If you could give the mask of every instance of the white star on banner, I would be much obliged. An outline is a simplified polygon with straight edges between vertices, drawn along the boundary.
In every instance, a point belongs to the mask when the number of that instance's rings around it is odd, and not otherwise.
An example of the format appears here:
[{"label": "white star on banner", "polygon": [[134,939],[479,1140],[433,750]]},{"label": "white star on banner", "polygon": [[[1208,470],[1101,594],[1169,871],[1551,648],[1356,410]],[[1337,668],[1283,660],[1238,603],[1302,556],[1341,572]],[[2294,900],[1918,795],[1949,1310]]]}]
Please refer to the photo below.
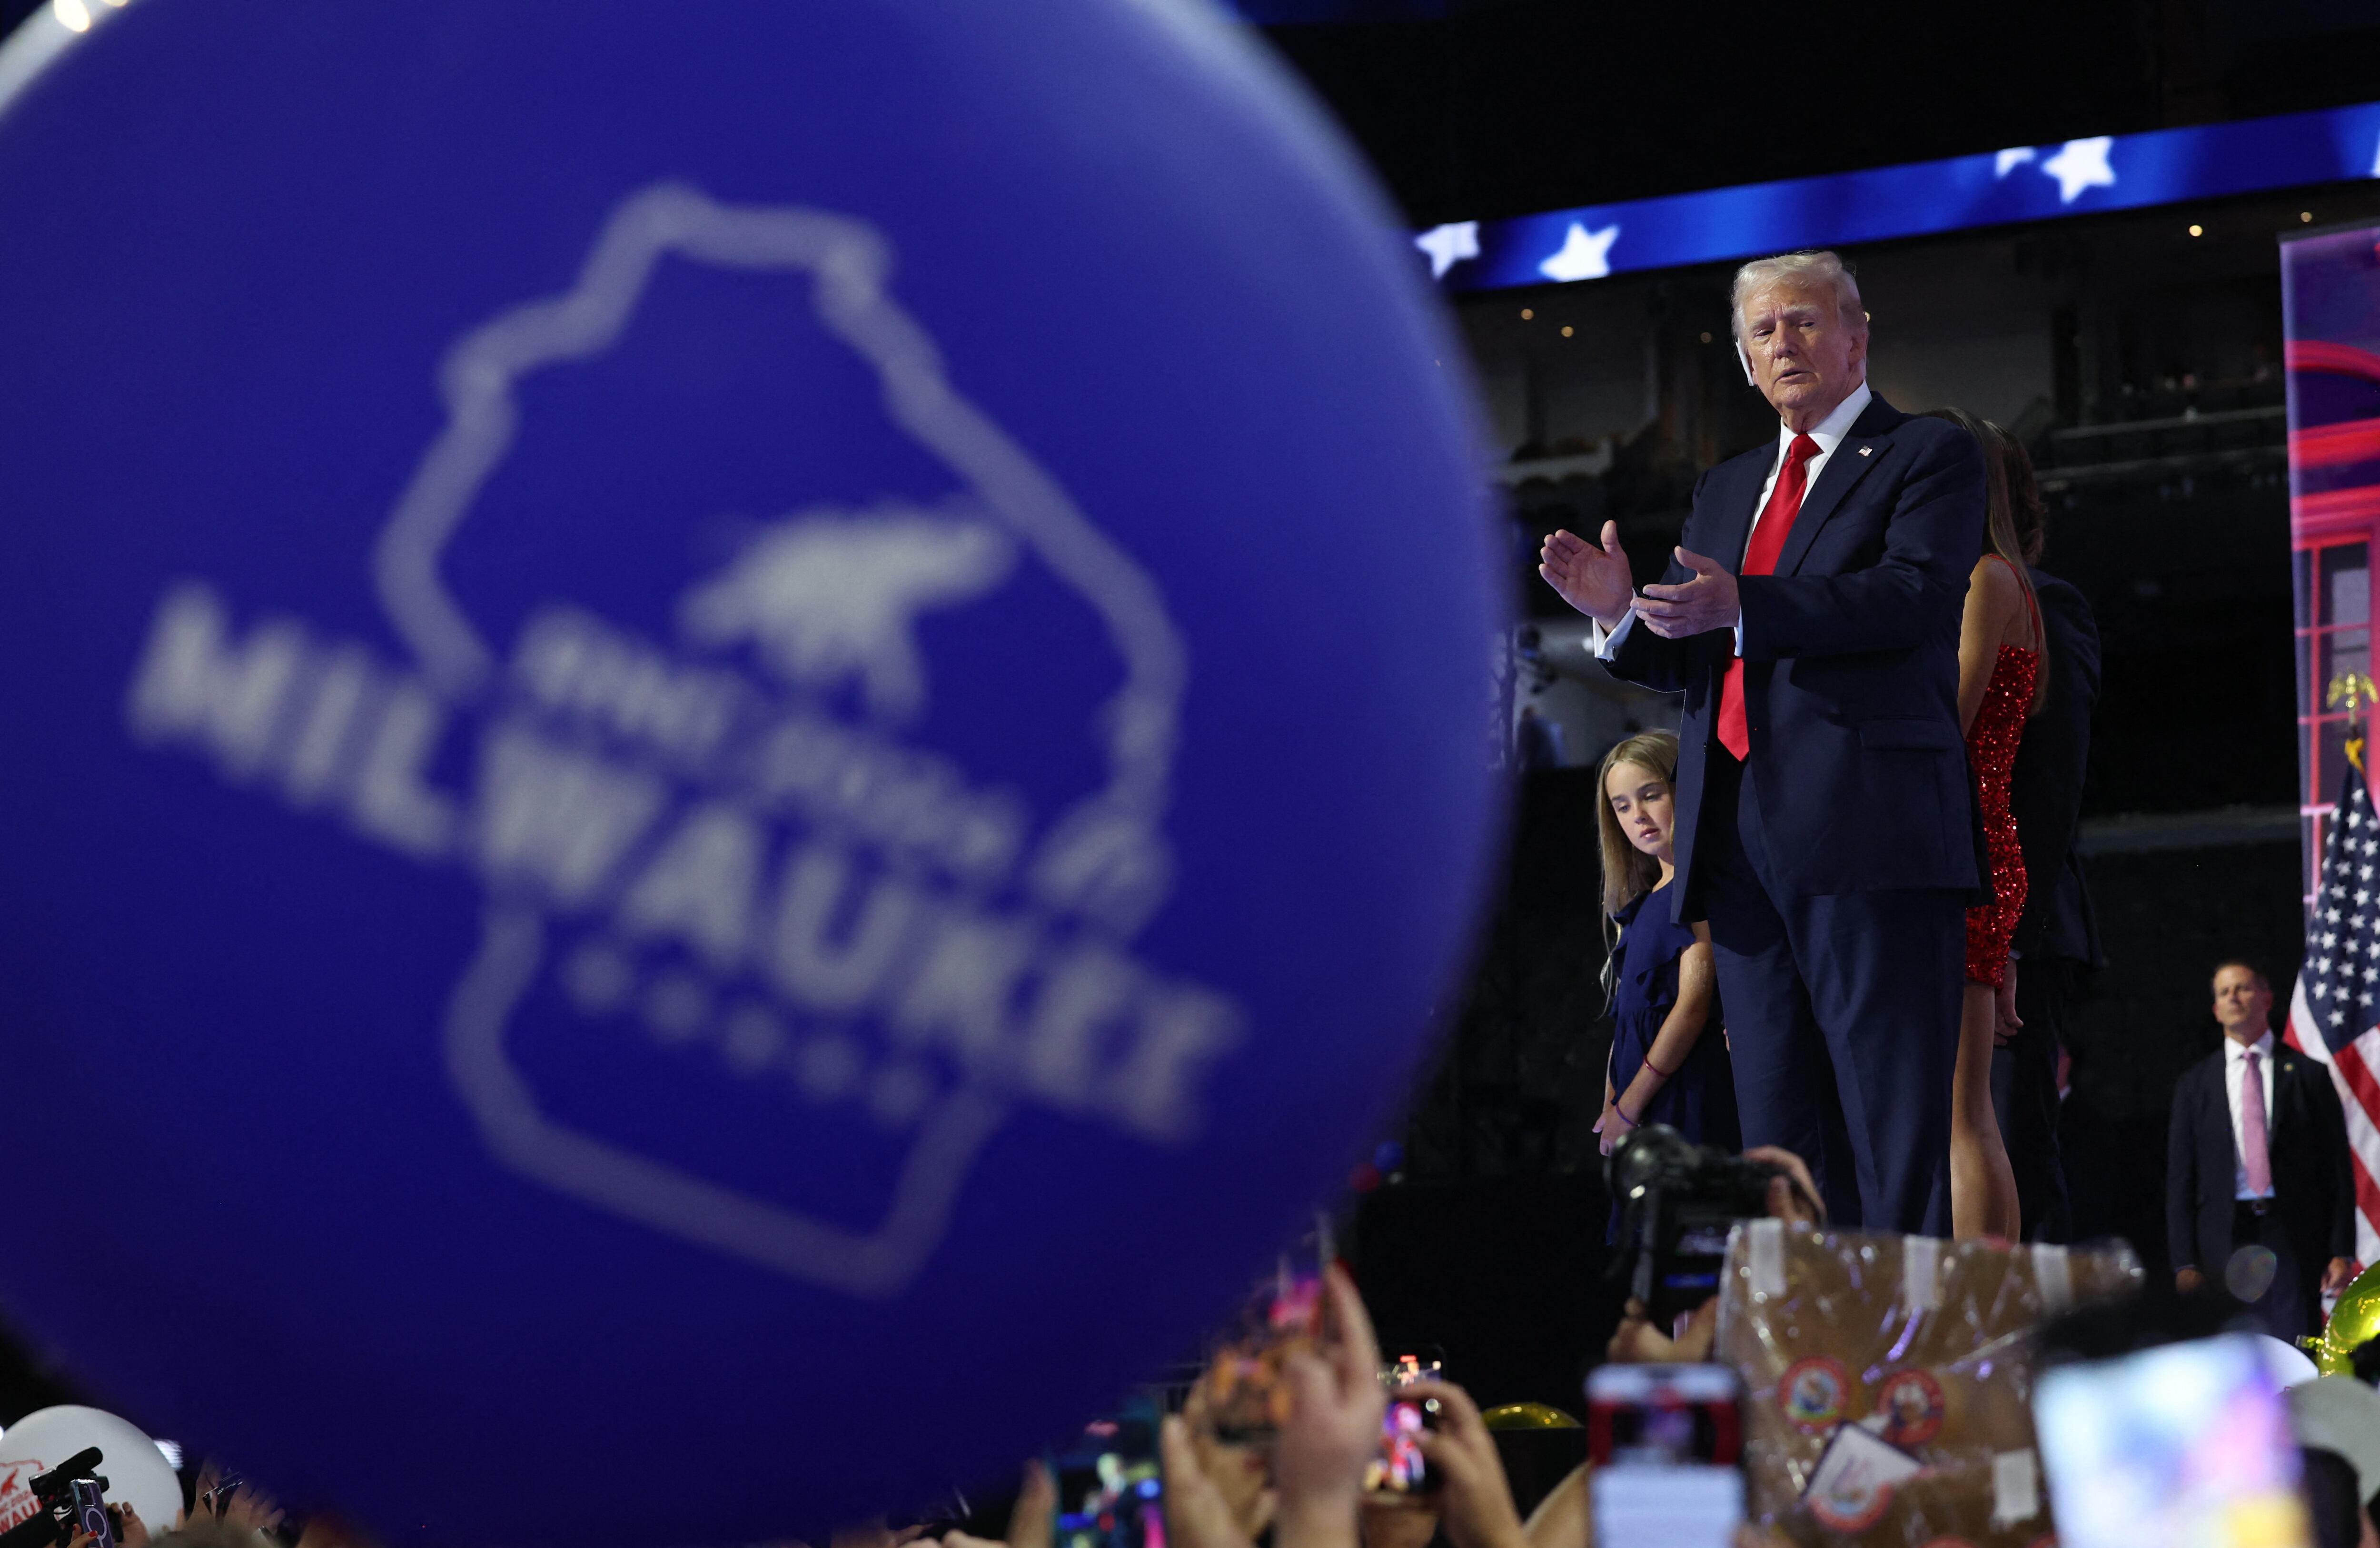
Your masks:
[{"label": "white star on banner", "polygon": [[1441,225],[1413,238],[1414,245],[1430,258],[1433,279],[1441,278],[1457,262],[1479,257],[1478,223],[1475,221]]},{"label": "white star on banner", "polygon": [[2038,152],[2032,147],[2013,147],[1999,151],[1995,159],[1995,178],[2003,178],[2017,165],[2034,161]]},{"label": "white star on banner", "polygon": [[1570,223],[1562,247],[1538,265],[1540,272],[1551,280],[1565,282],[1599,278],[1609,275],[1608,251],[1621,231],[1618,224],[1590,234],[1580,222]]},{"label": "white star on banner", "polygon": [[2096,137],[2066,141],[2057,155],[2040,164],[2040,171],[2056,178],[2059,184],[2061,203],[2070,203],[2088,188],[2115,186],[2117,178],[2107,161],[2112,137]]}]

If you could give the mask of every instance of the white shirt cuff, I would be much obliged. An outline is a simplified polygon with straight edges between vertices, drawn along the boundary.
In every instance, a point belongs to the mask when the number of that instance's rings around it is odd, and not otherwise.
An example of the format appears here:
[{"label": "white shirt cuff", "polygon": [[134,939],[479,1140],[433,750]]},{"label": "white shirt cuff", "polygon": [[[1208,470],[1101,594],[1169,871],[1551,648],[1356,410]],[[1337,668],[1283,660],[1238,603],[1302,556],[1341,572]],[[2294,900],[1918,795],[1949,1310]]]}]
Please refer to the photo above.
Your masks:
[{"label": "white shirt cuff", "polygon": [[[1636,622],[1636,615],[1632,611],[1617,628],[1607,633],[1599,622],[1590,619],[1591,637],[1594,642],[1594,655],[1607,663],[1612,660],[1616,652]],[[1743,626],[1740,619],[1732,628],[1736,656],[1742,655]]]}]

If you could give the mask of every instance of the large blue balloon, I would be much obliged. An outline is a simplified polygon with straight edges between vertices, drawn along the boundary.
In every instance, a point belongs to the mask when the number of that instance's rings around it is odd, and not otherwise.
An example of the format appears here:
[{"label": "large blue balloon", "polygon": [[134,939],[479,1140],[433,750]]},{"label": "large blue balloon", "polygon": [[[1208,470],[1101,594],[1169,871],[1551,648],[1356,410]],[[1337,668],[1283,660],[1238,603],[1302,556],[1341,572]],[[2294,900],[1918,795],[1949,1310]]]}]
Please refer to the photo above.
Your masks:
[{"label": "large blue balloon", "polygon": [[1219,20],[1158,1],[143,3],[100,25],[0,112],[0,1009],[9,1210],[0,1305],[128,1414],[301,1496],[337,1498],[398,1540],[621,1546],[759,1538],[929,1498],[939,1482],[998,1475],[1196,1335],[1369,1141],[1457,960],[1495,810],[1484,749],[1495,597],[1457,361],[1403,247],[1331,135]]}]

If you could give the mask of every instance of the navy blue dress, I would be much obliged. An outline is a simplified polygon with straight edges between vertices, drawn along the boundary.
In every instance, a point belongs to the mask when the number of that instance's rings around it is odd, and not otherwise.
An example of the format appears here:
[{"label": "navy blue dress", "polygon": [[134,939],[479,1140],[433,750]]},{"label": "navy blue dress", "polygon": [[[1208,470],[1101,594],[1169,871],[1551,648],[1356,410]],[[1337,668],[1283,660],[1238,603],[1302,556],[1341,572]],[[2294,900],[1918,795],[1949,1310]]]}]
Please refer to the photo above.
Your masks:
[{"label": "navy blue dress", "polygon": [[[1696,941],[1691,926],[1673,921],[1666,886],[1638,896],[1613,916],[1621,928],[1613,1005],[1614,1030],[1610,1073],[1613,1092],[1623,1098],[1679,997],[1680,958]],[[1691,1140],[1735,1151],[1742,1148],[1736,1097],[1717,1000],[1690,1054],[1642,1112],[1629,1113],[1640,1125],[1667,1124]]]}]

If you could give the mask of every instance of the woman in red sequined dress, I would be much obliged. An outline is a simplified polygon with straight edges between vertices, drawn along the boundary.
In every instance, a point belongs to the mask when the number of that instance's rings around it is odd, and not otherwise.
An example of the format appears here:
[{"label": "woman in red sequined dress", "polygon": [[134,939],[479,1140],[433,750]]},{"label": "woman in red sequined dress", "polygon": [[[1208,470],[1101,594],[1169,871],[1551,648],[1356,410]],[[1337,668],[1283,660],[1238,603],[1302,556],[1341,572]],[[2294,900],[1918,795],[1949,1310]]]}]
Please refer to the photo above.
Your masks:
[{"label": "woman in red sequined dress", "polygon": [[1986,550],[1972,571],[1961,632],[1959,706],[1990,857],[1994,900],[1968,911],[1966,980],[1954,1079],[1951,1160],[1953,1236],[2020,1238],[2022,1225],[2017,1188],[1990,1098],[1990,1070],[1996,1036],[2003,1019],[2012,1027],[2016,966],[2010,957],[2010,941],[2025,902],[2027,881],[2010,798],[2013,766],[2026,720],[2038,707],[2046,687],[2041,619],[2014,529],[2008,460],[2026,457],[2022,445],[1998,425],[1943,411],[1975,435],[1984,451],[1986,472]]}]

